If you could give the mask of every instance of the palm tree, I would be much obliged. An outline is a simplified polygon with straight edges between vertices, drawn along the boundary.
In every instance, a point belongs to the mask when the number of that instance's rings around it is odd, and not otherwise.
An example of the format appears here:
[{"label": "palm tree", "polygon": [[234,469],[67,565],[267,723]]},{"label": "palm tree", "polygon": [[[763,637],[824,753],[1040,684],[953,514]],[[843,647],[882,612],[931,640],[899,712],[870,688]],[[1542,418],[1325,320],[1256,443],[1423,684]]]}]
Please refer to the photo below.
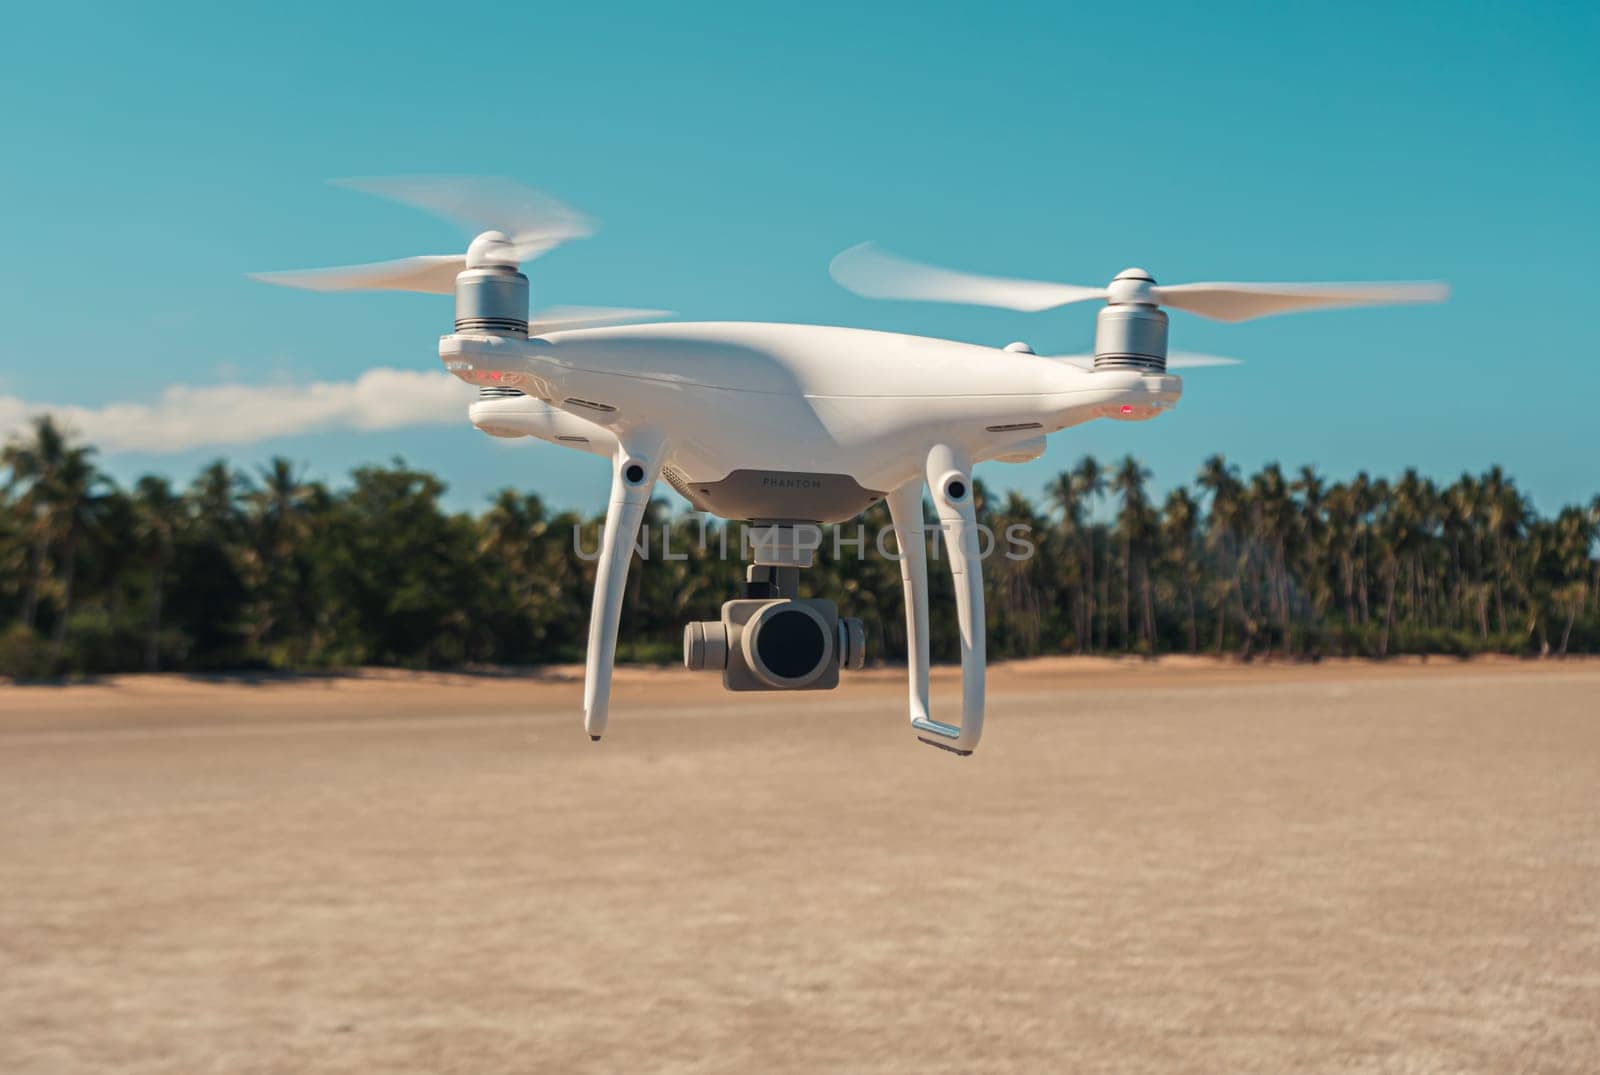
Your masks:
[{"label": "palm tree", "polygon": [[[1595,612],[1600,615],[1600,556],[1595,556],[1593,561],[1592,580],[1589,588]],[[1600,495],[1597,495],[1591,502],[1588,508],[1588,515],[1591,525],[1595,527],[1595,541],[1590,542],[1592,548],[1600,539]]]},{"label": "palm tree", "polygon": [[1132,649],[1131,614],[1134,587],[1137,579],[1141,584],[1143,610],[1142,639],[1153,644],[1153,613],[1150,600],[1148,578],[1143,566],[1151,524],[1151,512],[1144,490],[1151,473],[1129,454],[1119,463],[1110,485],[1121,501],[1118,517],[1118,530],[1122,538],[1123,595],[1121,624],[1124,651]]},{"label": "palm tree", "polygon": [[[1248,487],[1248,498],[1254,534],[1251,544],[1260,563],[1261,584],[1257,589],[1264,617],[1269,609],[1276,614],[1279,627],[1279,640],[1286,654],[1292,650],[1288,562],[1290,544],[1298,526],[1287,483],[1278,464],[1269,463],[1253,476]],[[1268,652],[1271,653],[1271,639],[1268,635]]]},{"label": "palm tree", "polygon": [[309,567],[304,554],[311,523],[311,507],[319,492],[288,459],[279,456],[259,471],[259,485],[248,486],[244,497],[253,534],[244,547],[246,574],[257,597],[251,612],[250,646],[277,663],[297,663],[308,653],[306,603]]},{"label": "palm tree", "polygon": [[6,494],[0,492],[0,618],[8,619],[21,611],[24,593],[32,574],[31,557],[32,542],[24,527],[21,513],[15,502]]},{"label": "palm tree", "polygon": [[100,512],[105,502],[104,493],[110,483],[93,465],[94,448],[75,447],[64,459],[51,480],[54,522],[61,548],[60,613],[51,636],[50,661],[52,667],[59,667],[64,648],[75,595],[74,588],[79,562],[79,551],[84,538],[96,530]]},{"label": "palm tree", "polygon": [[509,577],[510,594],[517,611],[531,620],[538,620],[539,605],[550,596],[549,580],[543,572],[539,554],[546,529],[545,506],[537,494],[525,494],[507,487],[494,496],[490,509],[480,520],[479,553],[488,561],[504,568]]},{"label": "palm tree", "polygon": [[1557,539],[1557,563],[1553,589],[1558,604],[1566,616],[1557,652],[1560,657],[1566,657],[1573,627],[1588,600],[1591,551],[1600,532],[1594,515],[1576,508],[1562,509],[1556,521]]},{"label": "palm tree", "polygon": [[52,477],[60,468],[70,448],[67,438],[48,414],[33,420],[33,438],[12,437],[0,452],[0,462],[11,472],[4,491],[12,497],[32,549],[31,561],[24,599],[23,623],[30,628],[34,627],[48,568],[50,544],[55,528],[51,515],[50,490]]},{"label": "palm tree", "polygon": [[[1096,586],[1097,544],[1095,527],[1091,522],[1086,529],[1084,544],[1085,620],[1089,627],[1090,647],[1093,648],[1095,625],[1099,623],[1101,644],[1105,645],[1105,630],[1103,620],[1098,614],[1104,603],[1097,595]],[[1078,498],[1086,517],[1092,514],[1094,504],[1104,495],[1106,487],[1105,471],[1093,456],[1085,455],[1072,471],[1072,478],[1077,490]]]},{"label": "palm tree", "polygon": [[46,414],[32,421],[32,438],[13,438],[0,453],[0,461],[12,472],[7,488],[10,493],[20,491],[19,502],[35,533],[34,565],[26,598],[23,623],[32,628],[50,568],[49,559],[52,548],[57,550],[58,578],[54,581],[59,603],[50,639],[49,662],[52,669],[60,665],[72,612],[80,546],[85,536],[95,529],[109,483],[93,464],[94,448],[77,443]]},{"label": "palm tree", "polygon": [[1445,537],[1449,544],[1449,571],[1452,593],[1452,623],[1464,626],[1470,620],[1478,624],[1481,639],[1486,639],[1488,634],[1487,605],[1487,588],[1481,585],[1480,573],[1481,553],[1475,531],[1479,495],[1476,483],[1470,474],[1464,473],[1440,495]]},{"label": "palm tree", "polygon": [[1388,485],[1383,479],[1372,480],[1363,472],[1358,472],[1350,485],[1351,512],[1353,520],[1352,536],[1352,557],[1355,564],[1356,597],[1361,623],[1366,625],[1371,623],[1369,589],[1371,549],[1374,531],[1374,513],[1388,497]]},{"label": "palm tree", "polygon": [[1196,543],[1201,506],[1186,489],[1179,487],[1169,492],[1161,512],[1160,532],[1162,544],[1173,565],[1184,603],[1187,647],[1190,653],[1198,652],[1198,628],[1195,589],[1194,550]]},{"label": "palm tree", "polygon": [[1326,483],[1313,466],[1307,465],[1301,468],[1290,489],[1299,499],[1291,508],[1297,518],[1292,524],[1299,542],[1299,554],[1296,560],[1297,574],[1303,585],[1309,590],[1314,621],[1319,624],[1324,620],[1333,601],[1333,579]]},{"label": "palm tree", "polygon": [[[582,655],[593,568],[572,543],[578,529],[592,548],[599,518],[551,513],[536,495],[507,489],[473,517],[441,506],[442,482],[402,464],[358,469],[351,485],[330,491],[278,458],[249,483],[221,461],[206,467],[180,497],[163,478],[146,477],[123,495],[97,472],[92,451],[43,418],[0,449],[0,665],[23,675],[39,669],[226,668],[264,662],[291,668],[377,661],[413,665],[576,659]],[[1499,467],[1439,487],[1413,470],[1389,482],[1362,474],[1333,483],[1308,466],[1288,475],[1272,463],[1245,477],[1218,455],[1206,461],[1193,486],[1173,488],[1157,509],[1148,499],[1148,472],[1130,457],[1108,470],[1088,456],[1048,485],[1048,521],[1026,497],[974,487],[981,519],[1003,539],[1006,525],[1027,525],[1036,555],[1008,561],[1004,545],[985,563],[991,651],[996,657],[1117,644],[1127,651],[1198,648],[1312,652],[1328,644],[1345,653],[1462,652],[1492,648],[1560,655],[1600,648],[1600,499],[1543,518]],[[710,618],[743,581],[738,526],[671,514],[659,503],[650,506],[651,562],[629,591],[625,653],[661,655],[684,620]],[[872,553],[831,555],[831,539],[804,580],[808,593],[831,598],[867,624],[875,653],[897,653],[905,638],[898,566]],[[947,618],[936,623],[935,653],[952,656],[956,640]],[[931,578],[936,608],[952,600],[948,572]],[[1110,523],[1095,514],[1108,485],[1118,496]],[[869,536],[887,520],[880,503],[861,520]],[[670,530],[673,559],[661,558],[661,527]]]},{"label": "palm tree", "polygon": [[1045,558],[1037,555],[1026,558],[1010,553],[1005,537],[1016,526],[1024,533],[1039,535],[1045,532],[1045,522],[1025,496],[1013,491],[1008,493],[1003,504],[991,514],[988,524],[995,536],[996,543],[988,562],[999,570],[985,568],[985,579],[992,579],[999,599],[988,606],[1000,614],[1000,641],[1003,651],[1029,656],[1037,654],[1042,633],[1043,611],[1040,595],[1053,581]]},{"label": "palm tree", "polygon": [[1486,526],[1493,555],[1495,576],[1494,593],[1499,630],[1504,634],[1508,629],[1505,602],[1505,584],[1509,583],[1513,593],[1520,592],[1520,582],[1512,550],[1522,539],[1529,511],[1528,504],[1499,465],[1494,465],[1487,471],[1480,482]]},{"label": "palm tree", "polygon": [[1240,522],[1242,487],[1235,467],[1218,454],[1205,459],[1196,482],[1210,497],[1205,543],[1214,570],[1220,570],[1216,587],[1216,613],[1215,650],[1218,655],[1222,653],[1226,630],[1227,607],[1230,597],[1237,600],[1242,632],[1249,633],[1243,600],[1236,532]]},{"label": "palm tree", "polygon": [[138,537],[148,559],[151,574],[148,618],[144,659],[145,669],[152,672],[159,670],[160,639],[167,569],[172,559],[175,530],[181,518],[181,498],[174,493],[166,478],[147,475],[140,478],[135,487],[133,501]]},{"label": "palm tree", "polygon": [[1415,470],[1408,470],[1393,488],[1383,507],[1377,531],[1384,587],[1384,612],[1380,628],[1377,656],[1386,657],[1395,619],[1397,585],[1402,566],[1412,553],[1420,535],[1422,523]]},{"label": "palm tree", "polygon": [[[1058,515],[1063,555],[1059,566],[1069,577],[1057,579],[1068,596],[1071,607],[1069,618],[1073,624],[1076,651],[1082,654],[1090,644],[1090,630],[1089,611],[1091,603],[1087,588],[1092,588],[1092,569],[1088,566],[1079,571],[1070,571],[1069,558],[1076,553],[1080,561],[1088,560],[1084,546],[1088,538],[1085,526],[1085,499],[1080,484],[1072,472],[1062,471],[1046,486],[1046,495]],[[1074,589],[1078,591],[1076,601],[1070,601]]]},{"label": "palm tree", "polygon": [[1337,483],[1327,490],[1323,498],[1324,539],[1329,571],[1333,577],[1335,590],[1343,612],[1343,625],[1347,632],[1357,625],[1355,536],[1359,523],[1355,497],[1350,484]]}]

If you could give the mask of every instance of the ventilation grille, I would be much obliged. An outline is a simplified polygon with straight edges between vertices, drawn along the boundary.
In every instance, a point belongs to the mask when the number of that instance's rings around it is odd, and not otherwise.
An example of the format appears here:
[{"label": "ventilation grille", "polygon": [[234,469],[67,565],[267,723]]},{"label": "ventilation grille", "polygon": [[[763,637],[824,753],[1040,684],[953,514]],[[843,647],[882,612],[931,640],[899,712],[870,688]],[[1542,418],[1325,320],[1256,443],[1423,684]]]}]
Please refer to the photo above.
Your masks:
[{"label": "ventilation grille", "polygon": [[575,397],[568,397],[564,400],[564,404],[591,409],[603,413],[612,413],[618,409],[614,406],[609,404],[587,400]]},{"label": "ventilation grille", "polygon": [[997,433],[1042,429],[1042,424],[1037,422],[1020,422],[1022,423],[999,424],[986,427],[986,432]]},{"label": "ventilation grille", "polygon": [[505,386],[480,386],[478,390],[479,400],[520,397],[525,394],[521,389]]},{"label": "ventilation grille", "polygon": [[673,489],[686,499],[693,500],[689,487],[683,475],[671,466],[664,466],[662,472],[662,476]]}]

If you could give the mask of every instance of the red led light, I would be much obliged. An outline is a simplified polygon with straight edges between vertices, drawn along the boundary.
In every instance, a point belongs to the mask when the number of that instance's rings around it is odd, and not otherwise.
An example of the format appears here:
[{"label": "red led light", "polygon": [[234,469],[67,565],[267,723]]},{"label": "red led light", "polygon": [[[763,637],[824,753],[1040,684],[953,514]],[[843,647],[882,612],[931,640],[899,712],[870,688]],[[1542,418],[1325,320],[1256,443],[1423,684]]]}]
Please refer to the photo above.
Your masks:
[{"label": "red led light", "polygon": [[1124,415],[1129,415],[1133,413],[1134,409],[1132,405],[1122,405],[1119,412]]},{"label": "red led light", "polygon": [[493,371],[488,374],[489,379],[495,381],[501,380],[503,375],[501,371]]}]

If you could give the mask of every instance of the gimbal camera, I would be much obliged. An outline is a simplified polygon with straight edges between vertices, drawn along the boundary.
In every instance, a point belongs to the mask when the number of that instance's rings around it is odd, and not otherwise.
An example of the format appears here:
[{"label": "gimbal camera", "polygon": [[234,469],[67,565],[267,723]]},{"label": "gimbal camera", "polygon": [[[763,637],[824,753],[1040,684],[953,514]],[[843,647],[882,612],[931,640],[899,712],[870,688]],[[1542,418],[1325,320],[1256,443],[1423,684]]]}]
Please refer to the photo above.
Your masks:
[{"label": "gimbal camera", "polygon": [[838,686],[840,669],[860,670],[865,664],[865,633],[861,620],[840,616],[832,600],[797,597],[800,568],[811,566],[815,544],[805,539],[819,532],[815,526],[763,525],[753,529],[755,553],[741,597],[724,603],[719,620],[690,622],[684,630],[684,664],[691,670],[721,670],[725,689],[741,691],[826,690]]}]

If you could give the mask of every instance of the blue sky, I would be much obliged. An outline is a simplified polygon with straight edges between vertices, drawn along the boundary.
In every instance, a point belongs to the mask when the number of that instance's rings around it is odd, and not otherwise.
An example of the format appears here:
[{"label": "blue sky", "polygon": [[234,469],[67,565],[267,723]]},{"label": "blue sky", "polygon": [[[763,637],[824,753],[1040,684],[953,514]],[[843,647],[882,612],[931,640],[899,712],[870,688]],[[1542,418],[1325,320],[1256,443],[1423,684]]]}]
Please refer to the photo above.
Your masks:
[{"label": "blue sky", "polygon": [[[32,403],[152,402],[167,387],[352,381],[370,367],[434,370],[450,299],[400,294],[327,296],[263,287],[244,273],[459,250],[464,239],[447,223],[324,183],[331,176],[420,173],[503,174],[551,191],[601,220],[601,231],[530,266],[536,302],[673,308],[684,318],[840,323],[1001,344],[1021,337],[1043,352],[1088,348],[1093,304],[1036,315],[857,299],[828,280],[829,257],[861,239],[960,268],[1094,284],[1136,264],[1165,281],[1444,278],[1455,290],[1448,306],[1306,314],[1231,326],[1174,313],[1173,348],[1241,356],[1245,367],[1192,372],[1177,412],[1146,425],[1095,424],[1057,436],[1037,464],[988,467],[986,481],[1031,492],[1083,452],[1140,455],[1164,485],[1187,477],[1216,450],[1244,465],[1313,463],[1334,477],[1415,467],[1440,478],[1502,462],[1546,509],[1600,493],[1592,409],[1600,395],[1594,312],[1600,12],[1593,4],[1062,5],[872,9],[747,5],[276,5],[249,11],[226,5],[35,5],[10,13],[0,60],[0,125],[8,151],[0,177],[0,317],[8,329],[0,395]],[[475,506],[504,483],[536,488],[555,504],[595,509],[603,502],[604,463],[544,445],[494,443],[465,424],[272,438],[222,452],[245,466],[284,453],[326,479],[398,454],[447,477],[455,505]],[[105,463],[121,479],[155,468],[185,479],[218,450],[109,453]]]}]

